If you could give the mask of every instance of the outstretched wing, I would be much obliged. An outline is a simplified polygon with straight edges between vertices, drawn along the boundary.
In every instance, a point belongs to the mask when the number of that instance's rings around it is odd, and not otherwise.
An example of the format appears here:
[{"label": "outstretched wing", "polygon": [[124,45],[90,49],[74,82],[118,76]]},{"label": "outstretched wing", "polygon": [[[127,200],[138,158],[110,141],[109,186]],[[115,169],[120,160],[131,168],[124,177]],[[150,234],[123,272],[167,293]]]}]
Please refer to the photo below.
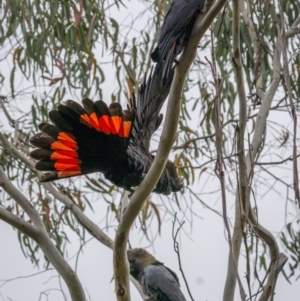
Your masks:
[{"label": "outstretched wing", "polygon": [[139,86],[137,104],[134,97],[133,105],[136,109],[136,117],[134,121],[133,129],[131,134],[130,141],[131,145],[136,146],[142,149],[146,152],[149,153],[150,140],[153,134],[161,124],[163,116],[160,111],[169,93],[174,74],[174,69],[172,69],[169,74],[165,84],[163,84],[162,79],[162,72],[151,72],[148,78],[146,75],[144,82]]},{"label": "outstretched wing", "polygon": [[39,147],[30,153],[31,157],[39,161],[36,164],[36,169],[43,171],[50,171],[42,175],[41,181],[45,182],[55,180],[61,178],[70,177],[99,171],[105,174],[120,167],[127,158],[126,152],[135,116],[135,108],[129,108],[123,111],[119,103],[112,103],[109,107],[102,101],[98,101],[94,102],[88,98],[82,101],[83,107],[74,101],[68,100],[65,105],[59,105],[57,110],[53,110],[49,114],[50,119],[54,125],[47,123],[42,123],[39,127],[42,132],[32,137],[30,141],[32,145]]}]

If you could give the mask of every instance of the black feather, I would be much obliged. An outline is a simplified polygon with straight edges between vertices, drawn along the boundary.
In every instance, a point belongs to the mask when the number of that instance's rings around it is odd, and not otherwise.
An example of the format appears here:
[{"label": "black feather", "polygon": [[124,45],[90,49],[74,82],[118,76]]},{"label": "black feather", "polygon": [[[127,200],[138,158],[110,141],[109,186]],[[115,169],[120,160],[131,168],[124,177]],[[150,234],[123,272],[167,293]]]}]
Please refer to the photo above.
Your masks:
[{"label": "black feather", "polygon": [[[149,151],[150,139],[161,123],[163,118],[160,112],[162,106],[168,95],[175,70],[171,69],[164,85],[162,81],[162,73],[151,72],[150,76],[145,79],[139,90],[137,99],[133,96],[126,110],[122,111],[120,104],[112,103],[109,107],[101,100],[94,102],[87,98],[82,101],[83,106],[69,99],[65,104],[59,105],[58,109],[50,112],[49,116],[54,125],[45,122],[39,126],[42,132],[31,138],[31,143],[40,149],[32,151],[31,156],[38,161],[35,168],[44,171],[52,171],[42,176],[41,181],[49,181],[96,172],[102,172],[106,178],[116,185],[130,191],[135,187],[139,185],[150,168],[154,157]],[[174,164],[168,161],[159,181],[155,187],[154,192],[165,194],[181,190],[182,184]]]},{"label": "black feather", "polygon": [[[153,61],[158,63],[155,72],[157,73],[162,72],[162,81],[165,83],[169,73],[176,58],[185,48],[196,19],[198,15],[204,7],[205,3],[205,0],[173,0],[163,22],[159,36],[158,45],[151,54],[151,57]],[[160,69],[162,65],[163,70]]]}]

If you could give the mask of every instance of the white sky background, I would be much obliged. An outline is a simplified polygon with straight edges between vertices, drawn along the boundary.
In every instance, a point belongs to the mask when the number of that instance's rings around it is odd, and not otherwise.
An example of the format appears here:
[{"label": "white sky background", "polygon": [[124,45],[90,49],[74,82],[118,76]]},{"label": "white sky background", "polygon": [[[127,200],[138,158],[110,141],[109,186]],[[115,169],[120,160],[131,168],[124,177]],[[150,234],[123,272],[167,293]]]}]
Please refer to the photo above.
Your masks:
[{"label": "white sky background", "polygon": [[[183,267],[186,276],[195,301],[222,300],[223,289],[227,270],[228,244],[226,240],[227,235],[224,228],[223,219],[197,202],[193,202],[192,208],[200,218],[193,218],[192,226],[187,222],[181,232],[179,241]],[[87,300],[115,300],[114,285],[111,281],[113,275],[112,268],[112,252],[92,238],[79,256],[77,271],[79,278],[87,292]],[[59,290],[59,282],[55,270],[29,278],[15,280],[0,286],[0,300],[26,301],[45,300],[56,301],[65,300]],[[25,259],[20,248],[16,231],[0,220],[0,280],[8,279],[37,273],[28,259]],[[286,209],[285,196],[286,192],[281,184],[276,187],[279,193],[271,192],[265,195],[265,188],[256,192],[260,221],[262,225],[276,235],[281,231],[286,221],[283,213]],[[154,247],[147,249],[178,274],[183,292],[187,300],[190,300],[178,267],[177,257],[173,250],[172,231],[172,219],[165,218],[162,227],[162,235],[155,240]],[[299,281],[290,286],[281,274],[276,289],[275,301],[285,300],[295,301],[300,299],[300,288]],[[106,81],[102,86],[105,100],[109,103],[111,94],[116,84],[111,66],[107,65],[106,77],[111,79]],[[106,214],[106,204],[99,202],[94,203],[95,214],[87,210],[87,215],[96,223],[100,222]],[[75,268],[75,257],[79,243],[78,238],[70,232],[71,247],[69,245],[67,257],[71,265]],[[133,247],[149,247],[149,243],[146,239],[140,240],[142,235],[136,229],[132,232],[130,240]],[[203,195],[203,199],[209,205],[218,211],[222,210],[221,200],[214,195]],[[276,121],[279,117],[288,129],[292,119],[286,114],[271,112],[269,119]],[[206,192],[219,189],[219,182],[210,178],[205,187]],[[292,184],[292,177],[291,172],[280,169],[278,173],[279,177]],[[228,193],[228,209],[231,221],[234,213],[234,197]],[[288,204],[287,209],[289,220],[293,220],[298,211],[292,204]],[[126,4],[133,15],[139,11],[139,4],[133,1]],[[245,263],[241,255],[240,276],[244,279]],[[132,301],[142,300],[132,286]],[[20,90],[28,85],[18,73],[16,81],[21,80]],[[179,212],[178,216],[180,220],[190,219],[190,215]],[[22,102],[21,108],[26,110],[29,102],[26,96],[27,101]],[[40,292],[50,289],[56,289],[47,292],[48,298],[44,295],[40,297]],[[155,232],[157,226],[155,219],[152,224]],[[114,230],[110,228],[109,235],[113,238]],[[8,59],[7,70],[8,74],[11,67]],[[244,282],[244,290],[248,293],[245,280]],[[195,128],[199,125],[198,118],[195,122]],[[100,223],[100,227],[104,227],[106,223]],[[238,292],[235,300],[240,300]],[[289,162],[283,167],[292,166]],[[1,94],[8,93],[2,89]],[[62,287],[66,287],[62,280]],[[100,63],[102,58],[97,58]],[[146,18],[140,21],[146,22]],[[44,90],[42,86],[40,93]],[[80,100],[80,95],[76,98]],[[70,300],[69,295],[66,300]]]}]

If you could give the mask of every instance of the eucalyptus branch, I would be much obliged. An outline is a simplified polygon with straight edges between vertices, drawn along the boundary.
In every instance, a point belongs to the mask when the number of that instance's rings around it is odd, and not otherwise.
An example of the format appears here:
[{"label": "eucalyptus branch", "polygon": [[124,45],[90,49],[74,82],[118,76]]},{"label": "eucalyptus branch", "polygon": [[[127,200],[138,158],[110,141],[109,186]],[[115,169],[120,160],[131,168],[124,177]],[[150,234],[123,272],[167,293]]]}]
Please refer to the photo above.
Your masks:
[{"label": "eucalyptus branch", "polygon": [[[234,295],[236,280],[235,280],[239,257],[240,249],[240,245],[242,240],[245,223],[242,222],[243,218],[248,218],[249,206],[249,197],[248,178],[246,160],[244,152],[245,151],[244,144],[244,138],[247,119],[247,102],[243,77],[243,68],[241,59],[240,40],[240,0],[235,0],[233,3],[233,62],[235,73],[235,78],[237,83],[237,87],[239,102],[239,125],[237,129],[237,145],[238,157],[239,175],[236,199],[236,207],[235,224],[232,239],[233,250],[230,251],[228,262],[227,276],[223,296],[223,301],[230,301],[234,299]],[[241,284],[239,283],[241,298],[246,298],[245,292],[241,291]]]},{"label": "eucalyptus branch", "polygon": [[43,270],[36,273],[35,273],[28,275],[15,277],[7,279],[0,279],[0,282],[2,282],[2,284],[0,284],[0,288],[1,288],[6,285],[6,284],[19,279],[34,278],[32,277],[51,271],[55,269],[52,268],[47,268]]},{"label": "eucalyptus branch", "polygon": [[[23,209],[32,221],[34,226],[36,227],[36,231],[34,232],[30,229],[32,231],[27,231],[36,242],[40,247],[51,263],[64,280],[67,286],[72,299],[72,301],[82,301],[86,300],[83,288],[75,272],[63,257],[58,250],[50,238],[45,228],[43,223],[38,214],[32,205],[22,193],[13,185],[4,172],[0,165],[0,173],[1,185],[8,195],[10,195]],[[15,218],[15,225],[20,225],[20,221],[16,222]],[[1,216],[4,216],[3,211]],[[6,214],[6,220],[8,217]],[[11,216],[9,220],[12,220]],[[27,226],[27,230],[30,228]]]},{"label": "eucalyptus branch", "polygon": [[[261,39],[257,31],[257,29],[251,17],[251,8],[250,10],[251,5],[250,5],[249,1],[240,0],[240,10],[242,14],[243,18],[243,19],[247,27],[250,38],[253,45],[255,56],[254,61],[255,65],[254,72],[253,76],[254,76],[252,85],[255,85],[257,95],[262,99],[264,95],[264,93],[262,89],[262,72],[261,68],[262,54],[262,44]],[[247,5],[245,8],[245,3],[247,3]]]},{"label": "eucalyptus branch", "polygon": [[130,202],[121,220],[116,234],[114,250],[114,261],[115,289],[118,301],[130,300],[127,259],[126,254],[126,246],[129,236],[129,232],[132,225],[143,205],[155,186],[162,172],[168,158],[168,155],[174,141],[177,129],[173,124],[177,125],[180,108],[180,99],[182,92],[185,75],[178,71],[179,67],[183,65],[185,61],[181,61],[176,71],[171,90],[167,109],[167,113],[158,151],[151,167],[145,178],[133,194]]},{"label": "eucalyptus branch", "polygon": [[129,232],[132,225],[147,198],[155,186],[162,172],[165,165],[176,134],[177,127],[173,125],[178,123],[180,107],[180,99],[182,94],[184,82],[190,67],[195,57],[198,45],[200,40],[218,13],[227,1],[220,0],[205,14],[200,14],[192,32],[187,46],[181,58],[179,65],[177,66],[171,89],[167,108],[167,112],[165,122],[161,136],[158,151],[153,163],[147,175],[132,196],[131,201],[124,214],[117,230],[114,249],[114,264],[115,286],[116,295],[118,301],[130,301],[129,283],[128,278],[129,273],[126,252],[126,246],[129,236]]},{"label": "eucalyptus branch", "polygon": [[233,64],[235,72],[235,76],[237,87],[238,96],[240,108],[239,109],[239,125],[241,138],[243,138],[245,130],[247,119],[247,101],[245,89],[244,85],[243,68],[241,57],[240,42],[240,0],[233,0],[233,27],[232,31],[233,37]]},{"label": "eucalyptus branch", "polygon": [[[273,99],[276,92],[278,88],[281,78],[281,69],[280,58],[282,50],[282,46],[281,39],[277,38],[275,45],[275,49],[273,59],[273,78],[268,90],[265,94],[262,100],[262,104],[257,115],[255,129],[253,137],[251,144],[252,148],[248,153],[246,158],[247,166],[247,170],[252,164],[250,158],[255,159],[261,144],[262,137],[265,130],[266,122]],[[291,29],[286,31],[286,38],[291,38],[296,34],[294,30]],[[251,151],[251,156],[249,155]],[[248,169],[248,174],[250,171]]]},{"label": "eucalyptus branch", "polygon": [[250,208],[249,215],[249,220],[251,221],[251,225],[260,238],[268,245],[271,257],[270,270],[267,282],[263,289],[262,295],[260,296],[259,301],[268,301],[271,295],[273,300],[274,291],[276,283],[279,273],[288,259],[285,255],[279,252],[279,248],[275,238],[272,233],[259,224],[253,212],[252,208]]},{"label": "eucalyptus branch", "polygon": [[[240,9],[241,0],[235,0],[233,3],[233,53],[234,55],[233,60],[235,73],[235,77],[237,82],[237,88],[239,103],[239,121],[237,129],[237,141],[238,163],[238,196],[236,206],[242,205],[243,210],[239,213],[243,214],[235,218],[248,222],[248,218],[250,202],[250,190],[248,178],[245,154],[245,148],[244,144],[247,119],[247,102],[245,89],[244,85],[243,68],[241,57],[240,40],[240,36],[241,32],[240,27]],[[244,228],[245,223],[243,223],[239,231],[241,231],[246,245],[247,233]],[[256,64],[258,67],[260,63],[259,52],[256,53]],[[249,288],[250,286],[250,274],[248,269],[246,276]],[[249,259],[247,255],[247,265],[249,268]],[[236,266],[238,261],[234,258]],[[259,72],[257,69],[258,75],[254,75],[259,77]],[[225,286],[225,293],[227,289]]]},{"label": "eucalyptus branch", "polygon": [[[33,239],[37,239],[37,238],[40,233],[40,232],[37,227],[27,222],[23,219],[1,207],[0,208],[0,219],[17,229],[28,236]],[[0,183],[1,187],[2,183]]]},{"label": "eucalyptus branch", "polygon": [[[273,76],[272,81],[267,91],[264,95],[262,100],[262,104],[257,115],[255,129],[253,137],[251,144],[252,147],[247,154],[246,158],[247,178],[251,174],[254,165],[254,161],[257,161],[257,155],[261,146],[263,139],[266,123],[267,118],[269,113],[274,96],[278,88],[281,78],[281,69],[280,58],[282,50],[282,44],[281,39],[282,38],[278,37],[275,44],[275,49],[273,59]],[[243,209],[240,204],[237,204],[236,209],[236,214],[234,230],[233,235],[233,244],[235,249],[235,253],[237,256],[236,260],[238,260],[242,238],[241,232],[242,226],[242,220],[238,217],[242,215],[241,214]],[[226,282],[227,287],[229,282],[232,288],[231,291],[231,298],[225,300],[228,301],[233,300],[234,289],[235,285],[235,277],[233,273],[228,270]],[[286,38],[289,38],[293,36],[298,32],[295,27],[298,23],[295,21],[292,28],[286,31]],[[253,215],[252,209],[250,205],[249,210],[249,217]],[[257,221],[256,225],[257,229],[262,227]],[[271,281],[269,277],[268,283]],[[279,254],[277,258],[278,261]]]},{"label": "eucalyptus branch", "polygon": [[177,217],[177,214],[175,213],[174,219],[172,223],[173,223],[172,230],[172,234],[174,250],[177,255],[179,265],[179,269],[181,273],[185,283],[187,289],[190,297],[192,301],[194,301],[194,299],[192,295],[184,272],[182,266],[180,253],[179,248],[179,244],[177,241],[177,237],[181,228],[184,224],[184,222],[180,223],[178,228],[175,233],[175,225]]},{"label": "eucalyptus branch", "polygon": [[33,160],[32,160],[19,151],[17,148],[12,145],[1,131],[0,132],[0,141],[9,154],[15,158],[20,160],[22,162],[29,168],[33,171],[35,170],[34,168],[34,164]]},{"label": "eucalyptus branch", "polygon": [[[44,188],[52,195],[69,209],[83,226],[98,240],[106,246],[112,249],[113,245],[112,241],[95,223],[91,221],[73,201],[65,194],[59,191],[50,183],[43,183]],[[29,158],[23,154],[15,147],[10,143],[2,132],[0,132],[0,140],[4,146],[12,156],[18,159],[22,162],[33,171],[40,177],[41,173],[34,168],[34,161]]]},{"label": "eucalyptus branch", "polygon": [[15,120],[11,117],[6,108],[5,103],[4,105],[5,98],[4,96],[0,96],[0,106],[4,113],[8,121],[11,126],[14,126],[15,122]]},{"label": "eucalyptus branch", "polygon": [[288,98],[291,110],[291,113],[293,121],[293,178],[293,185],[295,196],[295,201],[298,202],[298,206],[300,207],[300,200],[299,181],[298,174],[297,151],[297,118],[296,109],[293,102],[292,90],[290,80],[288,61],[287,55],[286,36],[285,29],[285,25],[282,0],[280,4],[281,28],[282,49],[283,65],[283,71],[285,80],[285,84],[288,92]]},{"label": "eucalyptus branch", "polygon": [[[44,188],[56,199],[66,206],[66,208],[71,211],[84,228],[88,230],[91,235],[95,238],[101,243],[111,249],[113,249],[113,241],[91,220],[85,215],[82,211],[67,195],[60,191],[55,188],[53,184],[49,183],[43,183]],[[4,146],[9,152],[14,157],[18,159],[25,164],[39,176],[42,173],[34,169],[34,162],[29,158],[25,156],[16,148],[8,141],[4,134],[0,132],[0,140]],[[131,276],[131,280],[138,290],[142,297],[143,294],[140,286]],[[33,238],[32,236],[18,228],[17,225],[14,225],[12,220],[11,223],[7,222],[18,229],[30,237]],[[0,214],[0,219],[9,218],[4,216],[4,213]],[[10,219],[14,218],[10,216]]]},{"label": "eucalyptus branch", "polygon": [[66,206],[74,215],[77,219],[90,233],[93,236],[100,242],[106,246],[111,249],[113,248],[113,242],[95,223],[87,217],[77,205],[65,194],[64,194],[58,190],[50,183],[43,183],[44,188],[52,195],[58,200]]}]

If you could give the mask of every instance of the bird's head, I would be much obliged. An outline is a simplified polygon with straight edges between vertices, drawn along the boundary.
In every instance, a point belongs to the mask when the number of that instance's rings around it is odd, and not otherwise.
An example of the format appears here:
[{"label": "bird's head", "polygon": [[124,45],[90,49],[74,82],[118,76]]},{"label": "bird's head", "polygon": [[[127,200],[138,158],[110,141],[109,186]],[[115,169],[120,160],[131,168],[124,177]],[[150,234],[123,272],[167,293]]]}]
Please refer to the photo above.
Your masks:
[{"label": "bird's head", "polygon": [[136,248],[127,251],[127,255],[130,266],[130,272],[132,276],[136,278],[141,271],[142,273],[144,269],[150,265],[154,264],[156,261],[155,257],[153,256],[145,250],[141,248]]}]

